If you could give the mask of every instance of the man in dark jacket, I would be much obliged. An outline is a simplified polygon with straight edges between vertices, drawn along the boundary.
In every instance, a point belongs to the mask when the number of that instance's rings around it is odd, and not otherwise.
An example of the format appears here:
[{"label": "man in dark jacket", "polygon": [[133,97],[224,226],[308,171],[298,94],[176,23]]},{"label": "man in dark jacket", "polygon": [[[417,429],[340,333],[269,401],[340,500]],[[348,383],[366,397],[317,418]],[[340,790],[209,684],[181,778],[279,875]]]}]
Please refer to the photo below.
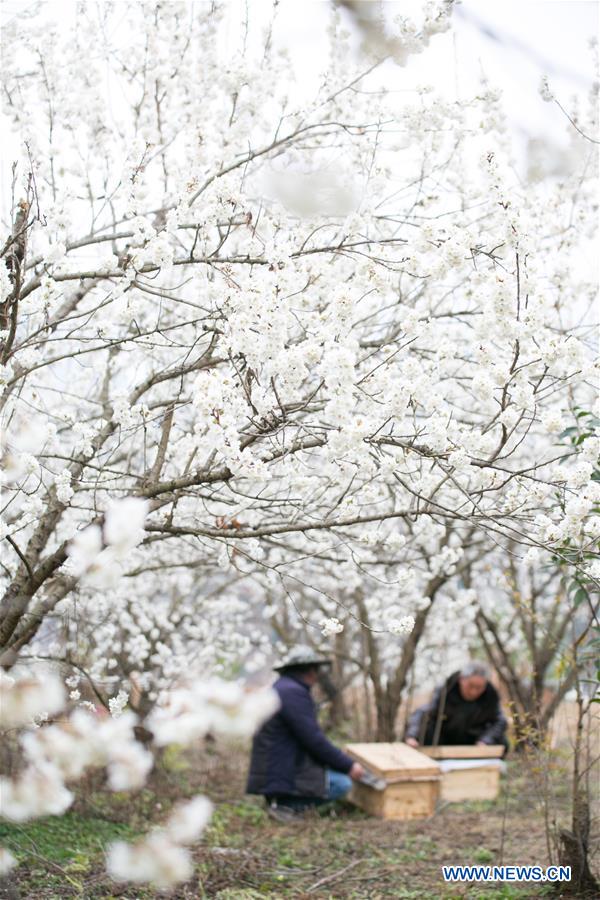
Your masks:
[{"label": "man in dark jacket", "polygon": [[282,674],[273,686],[280,698],[280,709],[261,728],[254,738],[246,792],[265,795],[271,817],[283,822],[294,821],[309,807],[343,797],[351,788],[351,779],[359,779],[364,776],[363,768],[326,738],[318,723],[314,701],[311,695],[311,688],[318,680],[320,667],[331,664],[307,647],[297,647],[274,669]]},{"label": "man in dark jacket", "polygon": [[506,734],[507,722],[501,710],[498,693],[490,682],[487,668],[482,663],[472,662],[450,676],[443,685],[436,689],[430,702],[416,710],[409,719],[405,735],[405,742],[416,748],[420,745],[495,745],[503,744],[506,752],[508,745]]}]

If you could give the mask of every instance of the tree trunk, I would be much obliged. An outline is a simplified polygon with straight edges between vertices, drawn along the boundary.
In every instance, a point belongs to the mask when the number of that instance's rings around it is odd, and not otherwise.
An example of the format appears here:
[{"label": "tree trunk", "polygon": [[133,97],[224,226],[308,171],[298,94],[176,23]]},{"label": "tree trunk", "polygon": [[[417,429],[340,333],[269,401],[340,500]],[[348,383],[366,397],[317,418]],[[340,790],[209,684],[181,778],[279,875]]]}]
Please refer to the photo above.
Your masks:
[{"label": "tree trunk", "polygon": [[583,738],[583,725],[585,710],[583,699],[578,684],[578,714],[574,747],[573,764],[573,792],[571,830],[562,829],[559,834],[559,864],[571,867],[571,879],[568,891],[578,898],[600,896],[600,885],[592,874],[589,864],[589,844],[591,819],[590,815],[589,794],[582,771],[582,763],[585,769]]},{"label": "tree trunk", "polygon": [[391,694],[389,688],[381,691],[376,694],[376,712],[377,716],[376,735],[377,742],[393,742],[397,739],[396,728],[396,724],[400,702],[400,698]]},{"label": "tree trunk", "polygon": [[597,898],[600,894],[600,885],[591,872],[589,865],[589,847],[590,813],[589,804],[583,791],[579,791],[577,796],[573,798],[573,811],[572,830],[562,829],[559,835],[559,865],[571,867],[571,880],[569,884],[569,891],[578,898],[590,897]]},{"label": "tree trunk", "polygon": [[330,701],[328,717],[331,726],[336,728],[347,722],[348,714],[344,686],[346,681],[342,656],[345,652],[345,635],[341,633],[335,636],[335,643],[331,678],[327,678],[327,673],[323,672],[324,680],[322,685],[326,692]]}]

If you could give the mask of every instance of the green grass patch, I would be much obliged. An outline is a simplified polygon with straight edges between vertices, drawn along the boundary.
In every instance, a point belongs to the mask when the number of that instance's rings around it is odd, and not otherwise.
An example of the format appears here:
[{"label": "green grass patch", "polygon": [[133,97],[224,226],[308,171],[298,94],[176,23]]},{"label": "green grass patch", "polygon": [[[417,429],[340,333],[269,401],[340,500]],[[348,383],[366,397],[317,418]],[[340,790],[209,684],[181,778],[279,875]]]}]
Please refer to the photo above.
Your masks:
[{"label": "green grass patch", "polygon": [[[26,876],[29,896],[39,896],[49,900],[62,900],[66,897],[86,897],[85,881],[96,869],[104,869],[104,855],[109,844],[117,840],[134,840],[140,832],[127,824],[111,821],[95,816],[85,816],[72,811],[62,816],[49,817],[22,824],[0,822],[0,844],[10,849],[20,863],[14,873],[20,878]],[[138,893],[139,900],[148,894]]]},{"label": "green grass patch", "polygon": [[490,863],[494,858],[494,853],[486,847],[479,847],[474,850],[472,854],[472,858],[474,863],[483,864]]},{"label": "green grass patch", "polygon": [[135,837],[137,832],[127,824],[117,823],[94,817],[86,817],[73,812],[57,817],[39,819],[22,825],[0,822],[0,842],[11,850],[19,860],[44,858],[56,863],[66,870],[83,872],[87,870],[95,859],[104,854],[106,847],[113,841],[121,839],[130,840]]},{"label": "green grass patch", "polygon": [[246,799],[236,803],[227,803],[221,804],[215,808],[210,824],[205,835],[205,839],[208,844],[214,846],[238,846],[243,839],[245,826],[256,827],[268,822],[266,810],[255,802]]}]

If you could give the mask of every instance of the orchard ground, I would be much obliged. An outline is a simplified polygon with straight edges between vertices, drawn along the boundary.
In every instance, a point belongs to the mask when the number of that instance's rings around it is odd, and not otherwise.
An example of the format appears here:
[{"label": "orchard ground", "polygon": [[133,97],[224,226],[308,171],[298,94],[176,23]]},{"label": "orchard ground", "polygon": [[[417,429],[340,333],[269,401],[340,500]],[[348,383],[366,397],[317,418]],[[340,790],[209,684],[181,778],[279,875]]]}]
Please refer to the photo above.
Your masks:
[{"label": "orchard ground", "polygon": [[279,826],[269,819],[259,798],[243,797],[248,749],[210,742],[196,752],[169,750],[143,790],[134,795],[108,793],[97,780],[81,784],[74,808],[65,816],[39,820],[23,826],[1,824],[0,837],[21,862],[0,888],[0,897],[7,900],[82,898],[126,898],[142,900],[163,896],[151,888],[111,883],[104,870],[104,850],[112,840],[131,840],[162,820],[176,799],[204,792],[216,803],[213,819],[201,845],[195,849],[195,879],[169,896],[178,900],[213,897],[222,900],[251,900],[255,898],[380,898],[448,900],[452,898],[527,898],[568,896],[563,890],[531,884],[445,885],[440,871],[443,864],[548,864],[542,797],[547,793],[559,820],[568,817],[569,779],[560,753],[549,767],[542,759],[511,758],[499,801],[443,805],[431,820],[410,822],[385,822],[370,818],[348,804],[312,816],[301,826]]}]

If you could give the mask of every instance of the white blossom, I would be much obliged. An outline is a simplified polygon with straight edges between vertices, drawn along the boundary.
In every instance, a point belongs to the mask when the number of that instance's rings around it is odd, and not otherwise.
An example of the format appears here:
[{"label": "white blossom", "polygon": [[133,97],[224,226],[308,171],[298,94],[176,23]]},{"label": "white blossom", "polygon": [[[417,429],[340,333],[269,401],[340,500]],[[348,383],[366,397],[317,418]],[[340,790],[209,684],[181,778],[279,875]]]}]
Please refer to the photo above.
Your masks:
[{"label": "white blossom", "polygon": [[71,570],[76,577],[90,571],[95,564],[102,550],[102,531],[98,525],[91,525],[77,533],[67,549]]},{"label": "white blossom", "polygon": [[568,482],[571,487],[576,488],[583,488],[589,481],[593,472],[593,465],[590,463],[585,461],[581,461],[572,469],[568,477]]},{"label": "white blossom", "polygon": [[74,495],[74,491],[71,485],[72,474],[66,467],[57,475],[55,480],[56,486],[56,493],[57,497],[61,503],[68,504]]},{"label": "white blossom", "polygon": [[139,543],[143,538],[143,526],[148,510],[148,501],[136,498],[127,498],[111,505],[106,514],[104,528],[104,536],[107,543],[116,550],[118,554],[125,554]]},{"label": "white blossom", "polygon": [[585,566],[587,574],[592,578],[600,581],[600,560],[596,559],[589,562]]},{"label": "white blossom", "polygon": [[114,746],[107,752],[108,761],[107,770],[109,787],[115,791],[122,791],[133,790],[141,787],[145,784],[147,776],[155,763],[152,754],[146,750],[137,742],[133,740],[120,742],[116,742]]},{"label": "white blossom", "polygon": [[6,848],[0,846],[0,877],[3,877],[9,873],[18,863],[18,862],[12,853]]},{"label": "white blossom", "polygon": [[83,709],[76,709],[67,720],[23,735],[21,740],[26,756],[36,768],[51,766],[66,780],[79,779],[87,769],[106,767],[111,790],[120,791],[142,787],[153,764],[153,756],[135,740],[133,728],[137,720],[132,712],[124,712],[116,718],[107,717],[102,719]]},{"label": "white blossom", "polygon": [[392,620],[387,623],[388,630],[391,634],[398,635],[407,634],[411,633],[415,625],[415,620],[413,616],[408,615],[396,620]]},{"label": "white blossom", "polygon": [[46,815],[60,815],[68,809],[74,799],[72,793],[67,790],[59,773],[51,764],[41,766],[31,766],[23,770],[17,778],[11,780],[0,776],[0,794],[2,798],[2,815],[11,821],[20,822]]},{"label": "white blossom", "polygon": [[164,827],[165,832],[174,843],[187,845],[196,842],[203,832],[211,818],[213,807],[211,802],[205,797],[199,795],[188,801],[178,804],[174,809]]},{"label": "white blossom", "polygon": [[129,694],[121,689],[115,697],[109,698],[108,703],[111,714],[114,717],[118,717],[122,712],[126,706],[129,699]]},{"label": "white blossom", "polygon": [[[0,395],[4,392],[7,386],[10,382],[13,376],[14,372],[13,368],[10,364],[6,363],[0,365]],[[1,266],[0,269],[4,268],[4,266]]]},{"label": "white blossom", "polygon": [[232,735],[250,735],[271,715],[277,710],[279,701],[276,693],[270,689],[246,691],[240,684],[214,680],[209,682],[199,682],[171,690],[165,703],[156,707],[147,720],[146,725],[153,732],[155,741],[160,746],[171,743],[188,744],[210,732]]},{"label": "white blossom", "polygon": [[550,434],[557,434],[564,430],[565,426],[564,420],[557,411],[550,410],[542,414],[541,419],[543,425],[546,431]]},{"label": "white blossom", "polygon": [[323,635],[325,636],[329,636],[343,632],[343,626],[339,619],[333,617],[331,618],[322,619],[319,624]]},{"label": "white blossom", "polygon": [[539,548],[535,547],[531,547],[524,555],[524,562],[529,565],[536,565],[539,561],[540,556],[540,552]]},{"label": "white blossom", "polygon": [[160,890],[169,890],[179,883],[190,880],[193,870],[191,856],[188,850],[170,842],[165,834],[158,832],[147,837],[135,844],[129,844],[121,841],[110,844],[107,854],[107,871],[115,881],[122,882],[150,883]]},{"label": "white blossom", "polygon": [[13,286],[10,278],[5,259],[0,262],[0,302],[4,302],[13,290]]},{"label": "white blossom", "polygon": [[[225,4],[196,4],[194,17],[179,3],[129,4],[79,5],[77,16],[48,31],[47,16],[21,16],[4,23],[4,91],[20,100],[6,109],[15,150],[15,198],[35,201],[27,230],[27,277],[8,365],[1,369],[3,504],[2,592],[15,617],[8,643],[30,634],[25,654],[84,659],[91,678],[112,693],[108,725],[78,698],[75,712],[23,736],[28,761],[54,764],[65,780],[102,767],[115,786],[141,783],[150,761],[137,749],[119,685],[139,694],[160,745],[216,732],[247,735],[274,710],[272,694],[253,696],[240,685],[206,689],[207,678],[265,669],[274,657],[273,634],[300,640],[343,612],[344,644],[371,678],[364,646],[363,606],[377,647],[382,685],[399,670],[406,619],[427,612],[412,673],[420,684],[480,639],[458,580],[469,571],[481,605],[497,600],[504,561],[498,548],[511,544],[518,569],[545,565],[566,540],[575,556],[593,549],[599,440],[589,411],[599,412],[592,312],[597,280],[585,253],[597,227],[597,174],[582,162],[576,133],[559,177],[530,178],[519,169],[499,83],[464,84],[458,97],[408,79],[416,90],[395,90],[396,66],[424,50],[449,23],[450,4],[423,4],[415,18],[403,14],[382,31],[372,3],[356,13],[356,32],[385,65],[367,72],[330,3],[323,76],[291,82],[289,58],[264,45],[252,15],[244,54],[231,42]],[[595,134],[596,123],[583,106],[571,117],[583,133]],[[135,87],[150,58],[157,91]],[[16,585],[30,585],[32,572],[43,583],[13,604]],[[0,264],[0,297],[11,295],[11,272]],[[497,613],[501,630],[510,619],[505,608]],[[36,197],[26,179],[34,171]]]},{"label": "white blossom", "polygon": [[66,700],[65,690],[59,678],[51,673],[44,673],[43,679],[29,672],[23,672],[13,677],[4,672],[0,672],[0,728],[5,729],[14,728],[31,723],[37,717],[45,715],[50,716],[60,711],[64,707]]}]

